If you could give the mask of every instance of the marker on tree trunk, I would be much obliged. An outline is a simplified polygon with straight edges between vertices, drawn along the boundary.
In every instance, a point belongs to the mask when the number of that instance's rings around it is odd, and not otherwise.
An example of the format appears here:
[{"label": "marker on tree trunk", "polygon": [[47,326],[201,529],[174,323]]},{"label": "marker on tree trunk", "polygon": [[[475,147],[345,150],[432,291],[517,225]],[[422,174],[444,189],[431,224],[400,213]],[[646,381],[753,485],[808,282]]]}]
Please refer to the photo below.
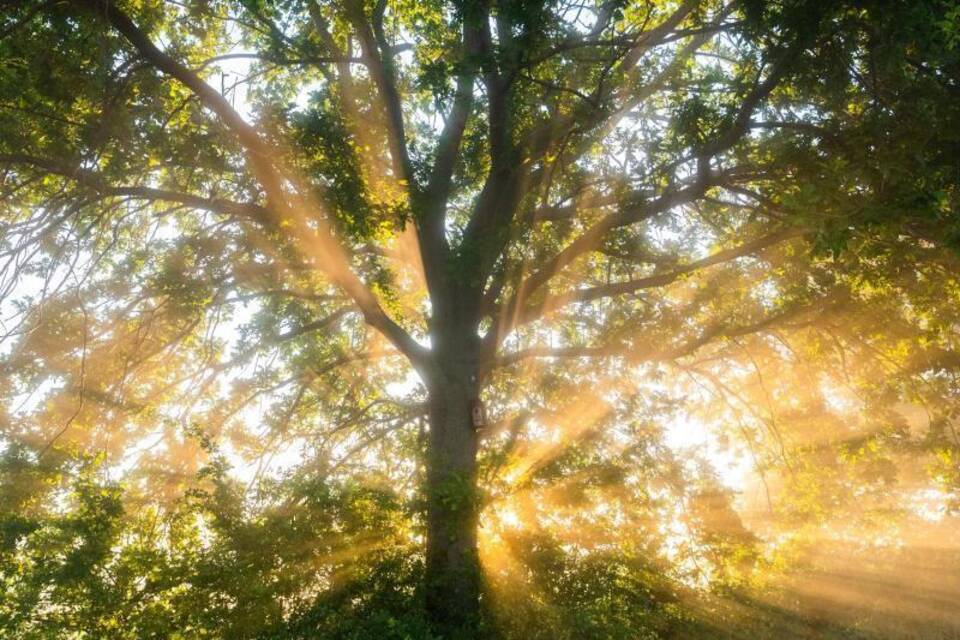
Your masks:
[{"label": "marker on tree trunk", "polygon": [[478,429],[486,425],[486,412],[482,401],[478,398],[473,401],[471,410],[472,424],[475,429]]}]

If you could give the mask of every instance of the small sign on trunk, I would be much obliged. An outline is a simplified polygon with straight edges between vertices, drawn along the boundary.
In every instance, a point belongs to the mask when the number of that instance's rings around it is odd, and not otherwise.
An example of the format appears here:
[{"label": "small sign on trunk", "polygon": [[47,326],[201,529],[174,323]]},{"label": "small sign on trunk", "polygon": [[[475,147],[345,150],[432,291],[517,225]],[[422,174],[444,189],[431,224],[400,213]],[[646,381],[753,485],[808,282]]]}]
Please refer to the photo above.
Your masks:
[{"label": "small sign on trunk", "polygon": [[475,429],[481,428],[486,425],[487,421],[486,411],[482,401],[478,398],[473,401],[471,411],[472,424]]}]

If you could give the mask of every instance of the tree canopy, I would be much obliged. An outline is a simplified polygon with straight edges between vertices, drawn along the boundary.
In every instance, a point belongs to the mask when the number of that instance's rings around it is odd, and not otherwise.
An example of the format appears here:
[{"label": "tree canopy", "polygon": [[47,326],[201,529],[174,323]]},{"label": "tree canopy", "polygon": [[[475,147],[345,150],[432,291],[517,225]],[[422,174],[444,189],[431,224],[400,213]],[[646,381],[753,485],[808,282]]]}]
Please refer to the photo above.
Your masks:
[{"label": "tree canopy", "polygon": [[4,0],[0,24],[0,638],[156,638],[953,638],[960,590],[960,6],[955,1],[533,0]]}]

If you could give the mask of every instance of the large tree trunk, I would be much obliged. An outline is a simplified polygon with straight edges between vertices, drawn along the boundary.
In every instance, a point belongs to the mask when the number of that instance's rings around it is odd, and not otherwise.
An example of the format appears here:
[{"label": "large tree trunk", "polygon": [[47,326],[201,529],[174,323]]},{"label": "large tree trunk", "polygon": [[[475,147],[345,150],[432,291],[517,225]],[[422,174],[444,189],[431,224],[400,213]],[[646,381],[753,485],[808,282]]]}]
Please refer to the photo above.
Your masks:
[{"label": "large tree trunk", "polygon": [[427,479],[427,534],[425,591],[427,614],[435,633],[446,640],[477,638],[480,617],[480,589],[481,581],[477,542],[478,512],[477,487],[477,433],[473,425],[471,410],[477,391],[475,368],[469,360],[459,359],[442,365],[440,373],[429,385],[429,408],[430,434],[428,442]]}]

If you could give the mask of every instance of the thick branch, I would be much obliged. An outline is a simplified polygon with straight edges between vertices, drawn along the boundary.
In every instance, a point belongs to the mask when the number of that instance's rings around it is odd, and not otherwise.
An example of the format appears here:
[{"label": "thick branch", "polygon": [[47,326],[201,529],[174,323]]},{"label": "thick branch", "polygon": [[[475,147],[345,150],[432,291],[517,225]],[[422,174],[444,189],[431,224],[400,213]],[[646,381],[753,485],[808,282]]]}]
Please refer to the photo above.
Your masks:
[{"label": "thick branch", "polygon": [[251,125],[246,122],[224,97],[183,64],[177,61],[161,50],[110,0],[72,0],[77,4],[104,18],[133,45],[142,56],[163,73],[177,80],[186,86],[210,109],[219,117],[236,136],[247,151],[251,166],[270,198],[277,198],[278,204],[284,201],[281,177],[271,165],[272,150]]},{"label": "thick branch", "polygon": [[586,302],[633,293],[642,290],[666,286],[685,276],[705,268],[739,258],[802,235],[805,230],[796,228],[783,230],[757,239],[732,248],[719,251],[706,257],[670,271],[656,274],[641,278],[580,289],[550,296],[540,304],[524,308],[520,313],[515,324],[517,326],[530,322],[572,303]]},{"label": "thick branch", "polygon": [[357,34],[365,60],[375,83],[382,101],[387,123],[388,142],[395,173],[399,179],[407,184],[412,193],[417,190],[414,174],[407,147],[401,100],[397,87],[392,52],[383,30],[383,17],[384,3],[379,3],[371,21],[367,21],[362,1],[352,0],[347,4],[347,15]]},{"label": "thick branch", "polygon": [[473,93],[476,72],[473,59],[480,49],[480,35],[476,27],[464,22],[462,38],[462,51],[461,70],[452,107],[438,141],[433,165],[422,201],[422,209],[418,212],[421,217],[417,221],[418,238],[428,286],[434,299],[449,295],[446,279],[449,247],[446,237],[446,210],[451,192],[454,168],[461,149],[462,139],[473,104]]},{"label": "thick branch", "polygon": [[[753,114],[762,101],[772,92],[784,77],[805,45],[804,38],[798,38],[789,47],[782,51],[776,63],[763,80],[758,79],[754,87],[742,102],[730,127],[696,151],[697,177],[693,185],[669,196],[664,196],[659,200],[666,201],[667,206],[650,211],[641,206],[636,214],[638,220],[703,196],[709,187],[720,183],[710,168],[713,159],[736,144],[749,131]],[[579,256],[596,248],[611,230],[637,221],[621,212],[602,219],[587,230],[523,283],[513,299],[507,302],[485,338],[484,352],[488,355],[495,351],[500,341],[516,324],[518,312],[527,298]],[[684,13],[664,34],[668,33],[686,14]],[[683,12],[688,5],[684,5],[677,13]],[[696,41],[691,47],[700,46]],[[670,204],[671,199],[678,200]]]},{"label": "thick branch", "polygon": [[618,357],[633,365],[654,362],[669,361],[693,355],[701,348],[718,339],[733,338],[758,333],[776,326],[781,326],[805,312],[817,309],[826,309],[825,305],[812,306],[795,307],[747,325],[731,326],[721,323],[708,327],[699,335],[678,346],[666,349],[639,348],[635,345],[628,342],[593,346],[577,346],[553,348],[547,347],[531,347],[500,356],[486,361],[483,370],[484,375],[494,370],[515,364],[529,359],[546,358],[575,359],[585,358],[589,359]]},{"label": "thick branch", "polygon": [[178,203],[188,207],[225,215],[233,215],[262,221],[268,218],[266,209],[254,203],[242,203],[220,198],[208,198],[192,194],[137,185],[127,186],[113,186],[99,173],[52,159],[19,154],[0,154],[0,164],[16,164],[32,166],[49,174],[59,175],[72,180],[104,196],[111,196]]},{"label": "thick branch", "polygon": [[527,300],[557,274],[579,257],[594,250],[601,245],[610,231],[646,220],[658,214],[701,197],[712,184],[719,184],[728,173],[700,175],[693,185],[662,196],[655,201],[624,208],[601,219],[575,239],[538,270],[521,283],[513,297],[502,305],[484,339],[486,354],[492,354],[505,336],[511,331],[518,321],[518,315]]},{"label": "thick branch", "polygon": [[134,24],[132,20],[109,0],[72,0],[78,5],[105,19],[131,43],[144,58],[162,72],[187,86],[232,131],[246,151],[251,169],[267,193],[269,212],[276,216],[279,226],[292,225],[292,237],[301,244],[302,249],[311,249],[319,268],[323,269],[359,306],[367,323],[380,331],[419,368],[426,366],[427,351],[413,340],[411,336],[386,314],[372,292],[352,271],[345,251],[319,216],[313,216],[321,226],[315,231],[306,224],[304,203],[289,195],[284,187],[289,181],[289,176],[282,175],[275,165],[279,155],[234,109],[227,100],[192,71],[162,51]]}]

